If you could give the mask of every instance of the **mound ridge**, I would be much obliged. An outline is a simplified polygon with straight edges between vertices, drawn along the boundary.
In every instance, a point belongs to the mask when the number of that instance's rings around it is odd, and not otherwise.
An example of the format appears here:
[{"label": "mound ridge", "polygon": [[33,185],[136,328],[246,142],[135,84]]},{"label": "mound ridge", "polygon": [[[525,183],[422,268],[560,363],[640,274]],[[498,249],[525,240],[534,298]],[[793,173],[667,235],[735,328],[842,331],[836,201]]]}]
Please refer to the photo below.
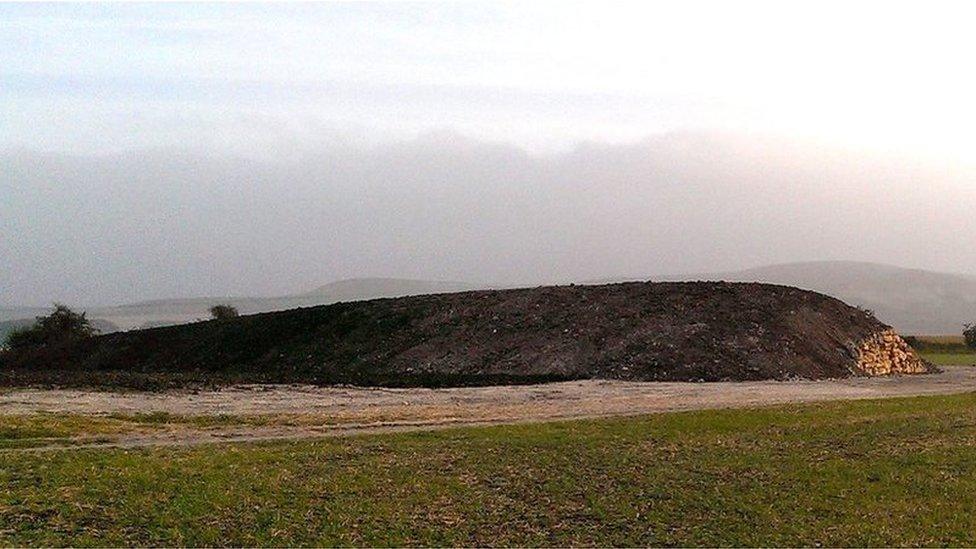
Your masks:
[{"label": "mound ridge", "polygon": [[821,294],[785,286],[751,283],[694,282],[668,283],[635,282],[594,286],[562,286],[439,294],[343,303],[100,336],[75,344],[3,356],[0,372],[4,384],[47,383],[62,385],[127,385],[143,387],[191,383],[284,382],[394,386],[454,386],[596,378],[631,380],[697,381],[823,378],[900,373],[922,373],[932,370],[891,329],[865,312]]}]

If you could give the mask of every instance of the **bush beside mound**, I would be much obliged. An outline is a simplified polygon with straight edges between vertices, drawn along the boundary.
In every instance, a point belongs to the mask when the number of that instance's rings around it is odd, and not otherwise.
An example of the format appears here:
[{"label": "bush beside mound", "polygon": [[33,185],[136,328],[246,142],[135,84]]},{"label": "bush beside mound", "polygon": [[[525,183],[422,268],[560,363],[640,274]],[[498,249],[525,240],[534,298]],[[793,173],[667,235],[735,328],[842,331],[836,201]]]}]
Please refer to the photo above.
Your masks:
[{"label": "bush beside mound", "polygon": [[93,337],[97,331],[86,317],[86,313],[76,313],[65,305],[56,303],[51,314],[47,316],[37,317],[32,325],[15,329],[6,336],[5,347],[13,352],[28,350],[53,345],[59,345]]}]

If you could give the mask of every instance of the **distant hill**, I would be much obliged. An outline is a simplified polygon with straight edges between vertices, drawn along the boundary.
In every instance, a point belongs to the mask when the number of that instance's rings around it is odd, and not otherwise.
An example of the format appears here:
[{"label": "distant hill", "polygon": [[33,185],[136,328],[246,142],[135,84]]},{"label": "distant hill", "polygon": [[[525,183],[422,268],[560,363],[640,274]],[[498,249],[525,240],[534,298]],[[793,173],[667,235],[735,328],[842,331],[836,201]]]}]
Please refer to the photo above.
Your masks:
[{"label": "distant hill", "polygon": [[447,293],[479,289],[483,289],[487,286],[463,282],[422,280],[390,278],[358,278],[338,281],[322,286],[302,295],[308,297],[314,296],[325,297],[332,301],[351,301],[384,297],[397,297],[438,293]]},{"label": "distant hill", "polygon": [[904,268],[880,264],[846,261],[822,261],[773,265],[740,271],[657,277],[653,280],[714,280],[773,283],[794,286],[827,294],[853,305],[858,305],[873,310],[878,318],[904,334],[954,334],[962,332],[963,324],[976,322],[976,277]]},{"label": "distant hill", "polygon": [[38,316],[46,314],[50,312],[51,308],[27,307],[0,307],[0,322],[15,320],[31,319],[31,320]]},{"label": "distant hill", "polygon": [[[644,277],[616,277],[586,282],[601,283],[634,280],[674,281],[689,280],[714,280],[775,283],[817,291],[875,311],[879,319],[893,326],[902,334],[959,334],[966,322],[976,322],[976,277],[896,267],[888,265],[845,261],[825,261],[774,265],[739,271]],[[86,308],[89,318],[105,319],[124,330],[185,323],[209,318],[208,307],[220,303],[231,304],[243,314],[252,314],[350,301],[452,292],[505,287],[466,282],[386,278],[360,278],[337,281],[300,294],[276,297],[216,297],[158,300],[108,307]],[[0,308],[0,321],[30,319],[50,311],[42,308]]]},{"label": "distant hill", "polygon": [[12,332],[32,325],[34,321],[34,319],[23,318],[25,319],[6,320],[0,321],[0,345],[4,344],[8,335]]},{"label": "distant hill", "polygon": [[[89,317],[107,320],[122,330],[136,329],[181,324],[210,318],[209,307],[218,304],[228,304],[237,308],[241,314],[252,314],[329,304],[345,301],[355,301],[380,298],[455,292],[490,287],[486,285],[458,282],[387,278],[360,278],[337,281],[304,293],[275,297],[208,297],[153,300],[106,307],[76,307],[87,312]],[[34,317],[49,313],[50,309],[27,307],[9,307],[0,309],[0,321],[31,321]]]}]

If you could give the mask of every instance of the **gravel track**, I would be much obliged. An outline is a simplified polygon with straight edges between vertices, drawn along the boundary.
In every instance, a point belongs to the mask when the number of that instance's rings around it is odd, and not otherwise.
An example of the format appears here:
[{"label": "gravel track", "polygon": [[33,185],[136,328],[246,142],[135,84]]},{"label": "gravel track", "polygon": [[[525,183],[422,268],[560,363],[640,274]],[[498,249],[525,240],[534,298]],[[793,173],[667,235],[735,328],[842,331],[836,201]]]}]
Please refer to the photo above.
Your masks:
[{"label": "gravel track", "polygon": [[[184,416],[230,415],[237,416],[294,416],[302,420],[296,425],[239,426],[169,430],[159,433],[133,435],[116,440],[89,443],[81,439],[69,447],[114,446],[181,445],[198,443],[338,436],[361,433],[435,429],[463,425],[479,425],[632,415],[699,409],[752,407],[789,403],[976,392],[976,367],[950,366],[938,374],[830,380],[690,383],[686,382],[634,382],[591,380],[532,385],[436,389],[397,389],[284,385],[244,385],[206,392],[178,391],[155,393],[33,389],[11,389],[0,392],[0,415],[19,415],[41,413],[68,413],[88,415],[166,413]],[[54,444],[47,449],[63,448]]]}]

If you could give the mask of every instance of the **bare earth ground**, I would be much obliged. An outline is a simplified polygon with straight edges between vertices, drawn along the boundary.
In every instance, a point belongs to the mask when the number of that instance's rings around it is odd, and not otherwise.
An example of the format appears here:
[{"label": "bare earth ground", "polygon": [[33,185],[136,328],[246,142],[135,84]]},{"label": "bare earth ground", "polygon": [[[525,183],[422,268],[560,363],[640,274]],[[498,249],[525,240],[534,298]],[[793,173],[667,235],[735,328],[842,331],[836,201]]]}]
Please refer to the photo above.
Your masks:
[{"label": "bare earth ground", "polygon": [[[230,416],[241,420],[207,426],[201,423],[178,422],[166,428],[131,432],[109,439],[75,441],[70,447],[101,446],[132,446],[315,437],[386,431],[432,429],[461,425],[478,425],[641,414],[696,409],[746,407],[818,401],[976,392],[976,367],[947,366],[942,373],[925,375],[809,381],[716,382],[704,383],[674,382],[632,382],[592,380],[532,385],[434,389],[399,389],[286,385],[244,385],[208,392],[177,391],[165,393],[111,392],[68,390],[16,389],[0,391],[0,416],[52,413],[98,416],[118,415],[167,414],[182,417]],[[65,446],[53,443],[49,448]]]}]

